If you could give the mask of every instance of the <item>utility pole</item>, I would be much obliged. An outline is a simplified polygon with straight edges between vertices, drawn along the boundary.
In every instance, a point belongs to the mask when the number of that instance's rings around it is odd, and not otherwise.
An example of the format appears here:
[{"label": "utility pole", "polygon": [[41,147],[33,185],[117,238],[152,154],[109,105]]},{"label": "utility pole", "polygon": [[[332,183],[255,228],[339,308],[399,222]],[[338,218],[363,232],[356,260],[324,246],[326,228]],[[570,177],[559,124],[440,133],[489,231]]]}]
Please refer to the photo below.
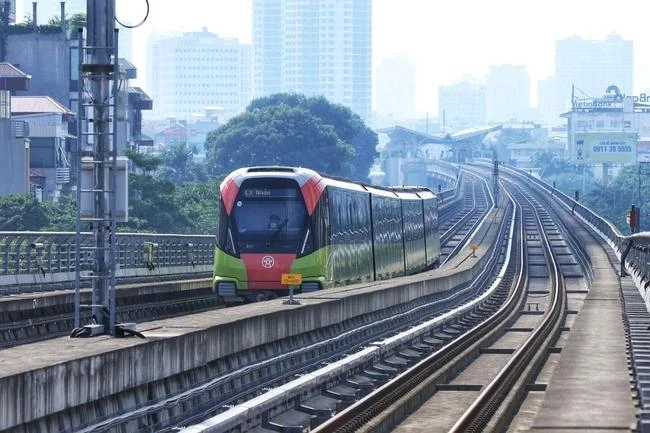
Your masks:
[{"label": "utility pole", "polygon": [[[79,151],[77,190],[77,262],[75,326],[79,330],[79,295],[80,279],[88,277],[92,282],[92,303],[83,307],[92,309],[93,323],[84,327],[86,332],[81,335],[96,335],[108,332],[115,336],[115,282],[116,260],[116,174],[117,170],[116,113],[117,82],[119,78],[117,35],[115,28],[115,0],[87,0],[87,41],[84,46],[81,32],[79,38],[79,54],[80,58],[78,136]],[[93,253],[91,271],[89,275],[80,276],[81,251]],[[92,245],[80,245],[81,223],[87,223],[92,232]]]}]

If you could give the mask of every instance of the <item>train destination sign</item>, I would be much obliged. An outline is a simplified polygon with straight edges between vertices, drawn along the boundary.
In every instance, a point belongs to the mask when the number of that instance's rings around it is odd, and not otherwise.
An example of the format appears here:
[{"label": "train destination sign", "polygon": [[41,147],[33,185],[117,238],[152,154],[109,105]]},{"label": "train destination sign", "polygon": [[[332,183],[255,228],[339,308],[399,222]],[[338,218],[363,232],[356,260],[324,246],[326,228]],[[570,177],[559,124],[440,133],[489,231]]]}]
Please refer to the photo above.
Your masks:
[{"label": "train destination sign", "polygon": [[245,198],[293,198],[297,197],[297,189],[291,188],[246,188],[242,191]]}]

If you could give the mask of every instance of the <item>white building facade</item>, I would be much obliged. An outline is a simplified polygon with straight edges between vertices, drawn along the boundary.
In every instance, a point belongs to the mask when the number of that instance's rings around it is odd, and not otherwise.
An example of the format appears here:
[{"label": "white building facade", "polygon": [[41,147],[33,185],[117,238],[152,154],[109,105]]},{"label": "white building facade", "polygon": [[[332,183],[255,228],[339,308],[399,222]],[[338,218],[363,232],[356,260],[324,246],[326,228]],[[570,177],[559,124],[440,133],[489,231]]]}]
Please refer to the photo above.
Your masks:
[{"label": "white building facade", "polygon": [[539,119],[543,124],[556,126],[555,125],[564,124],[564,120],[560,118],[559,113],[555,113],[555,100],[556,102],[555,93],[556,85],[554,77],[548,77],[548,78],[538,81],[538,103],[537,101]]},{"label": "white building facade", "polygon": [[308,96],[322,95],[332,102],[344,105],[367,121],[370,117],[372,92],[371,83],[371,47],[372,0],[253,0],[253,37],[255,97],[265,96],[278,92],[292,92],[303,93]]},{"label": "white building facade", "polygon": [[415,69],[405,56],[394,56],[385,59],[379,64],[376,70],[376,111],[379,115],[390,117],[396,120],[405,120],[415,118],[415,111],[416,73]]},{"label": "white building facade", "polygon": [[458,81],[450,86],[439,86],[439,115],[442,120],[444,132],[448,132],[484,124],[486,120],[486,109],[485,88],[476,80]]},{"label": "white building facade", "polygon": [[197,113],[204,113],[206,109],[218,109],[226,119],[236,115],[244,110],[252,95],[250,46],[241,44],[235,39],[222,38],[209,32],[205,28],[200,32],[185,33],[181,36],[153,39],[149,42],[148,51],[149,64],[148,71],[148,81],[152,97],[155,102],[152,116],[158,118],[175,117],[187,120]]},{"label": "white building facade", "polygon": [[486,115],[487,121],[495,123],[508,122],[514,120],[526,120],[529,114],[530,108],[530,80],[529,75],[523,66],[511,65],[501,65],[499,66],[491,66],[488,73],[485,84],[486,104]]}]

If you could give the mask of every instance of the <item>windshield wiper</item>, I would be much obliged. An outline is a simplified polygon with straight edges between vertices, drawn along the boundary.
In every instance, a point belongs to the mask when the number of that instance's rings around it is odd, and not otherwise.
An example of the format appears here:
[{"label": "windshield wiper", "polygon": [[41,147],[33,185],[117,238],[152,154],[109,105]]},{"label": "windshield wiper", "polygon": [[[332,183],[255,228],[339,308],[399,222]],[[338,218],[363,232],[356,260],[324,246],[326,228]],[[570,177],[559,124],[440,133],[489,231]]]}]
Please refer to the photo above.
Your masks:
[{"label": "windshield wiper", "polygon": [[288,218],[285,218],[283,222],[273,229],[273,233],[272,233],[270,238],[269,239],[266,243],[267,246],[270,246],[275,239],[278,235],[286,226],[288,222]]}]

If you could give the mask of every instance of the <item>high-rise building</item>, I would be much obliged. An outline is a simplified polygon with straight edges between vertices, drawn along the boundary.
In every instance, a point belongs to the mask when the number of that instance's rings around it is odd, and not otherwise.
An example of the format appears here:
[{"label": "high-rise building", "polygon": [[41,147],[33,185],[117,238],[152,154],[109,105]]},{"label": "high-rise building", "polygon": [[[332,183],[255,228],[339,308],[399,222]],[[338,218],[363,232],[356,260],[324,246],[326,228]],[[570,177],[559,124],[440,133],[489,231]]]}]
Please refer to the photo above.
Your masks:
[{"label": "high-rise building", "polygon": [[406,57],[400,55],[384,59],[378,66],[376,70],[376,112],[380,115],[385,116],[389,116],[397,120],[405,120],[413,118],[415,113],[415,82],[416,76],[415,69]]},{"label": "high-rise building", "polygon": [[253,0],[253,28],[255,97],[264,96],[280,91],[304,93],[308,96],[322,95],[332,102],[344,105],[366,120],[370,118],[371,102],[371,22],[372,0]]},{"label": "high-rise building", "polygon": [[200,32],[189,32],[177,37],[151,38],[148,47],[148,86],[155,101],[153,117],[177,117],[181,119],[187,119],[198,113],[204,113],[206,109],[217,110],[222,113],[224,118],[229,118],[243,111],[251,98],[250,73],[250,46],[241,44],[236,39],[222,38],[204,29]]},{"label": "high-rise building", "polygon": [[624,40],[618,34],[610,34],[603,40],[584,40],[578,36],[556,41],[555,46],[555,74],[556,86],[555,111],[557,115],[566,112],[571,108],[573,87],[577,88],[576,93],[585,97],[600,97],[609,85],[616,85],[623,94],[632,95],[633,89],[633,42]]},{"label": "high-rise building", "polygon": [[486,116],[488,122],[506,122],[514,119],[523,120],[528,116],[530,109],[530,101],[529,94],[530,90],[529,75],[523,66],[511,65],[507,64],[498,66],[490,66],[485,85],[486,105]]},{"label": "high-rise building", "polygon": [[545,79],[538,81],[538,104],[537,102],[539,120],[545,124],[550,125],[555,125],[564,124],[565,122],[555,111],[555,89],[556,85],[554,77],[548,77]]},{"label": "high-rise building", "polygon": [[254,97],[264,96],[280,92],[282,88],[281,82],[282,70],[282,49],[283,45],[282,24],[282,8],[283,0],[253,0],[252,9],[252,40],[254,64],[253,71]]},{"label": "high-rise building", "polygon": [[443,133],[484,124],[485,122],[486,105],[485,98],[485,89],[476,78],[467,77],[451,85],[439,87],[439,116],[442,122]]}]

